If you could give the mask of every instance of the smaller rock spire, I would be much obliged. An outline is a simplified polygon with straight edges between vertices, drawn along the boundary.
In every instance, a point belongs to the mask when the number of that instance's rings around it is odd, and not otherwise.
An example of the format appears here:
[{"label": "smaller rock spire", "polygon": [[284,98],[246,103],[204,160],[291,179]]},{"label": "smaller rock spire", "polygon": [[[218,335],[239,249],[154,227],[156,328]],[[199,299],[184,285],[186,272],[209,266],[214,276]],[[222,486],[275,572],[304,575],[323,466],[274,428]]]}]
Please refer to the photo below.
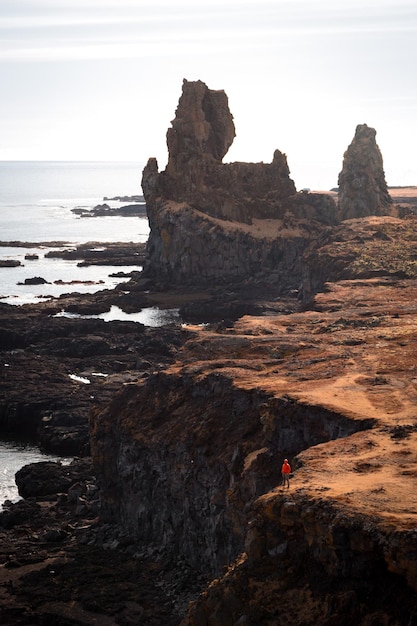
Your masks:
[{"label": "smaller rock spire", "polygon": [[339,211],[341,220],[375,215],[383,215],[391,213],[393,203],[388,191],[384,173],[382,155],[376,141],[376,130],[363,124],[357,126],[354,138],[344,154],[342,170],[339,175]]}]

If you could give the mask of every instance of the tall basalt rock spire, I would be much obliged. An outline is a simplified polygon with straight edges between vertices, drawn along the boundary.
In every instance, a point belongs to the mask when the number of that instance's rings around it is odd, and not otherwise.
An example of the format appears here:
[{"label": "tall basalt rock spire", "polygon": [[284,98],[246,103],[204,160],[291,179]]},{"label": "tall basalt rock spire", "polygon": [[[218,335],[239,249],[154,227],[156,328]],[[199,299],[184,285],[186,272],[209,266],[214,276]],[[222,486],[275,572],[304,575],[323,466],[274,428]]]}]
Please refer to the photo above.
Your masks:
[{"label": "tall basalt rock spire", "polygon": [[326,194],[298,194],[290,174],[285,154],[276,149],[271,163],[222,162],[235,136],[235,128],[225,92],[211,90],[201,81],[191,82],[184,80],[175,118],[167,132],[169,157],[166,169],[160,173],[156,158],[150,158],[143,172],[142,187],[146,202],[150,231],[147,246],[147,258],[142,275],[164,285],[185,284],[215,284],[219,281],[244,280],[254,276],[274,274],[283,289],[301,283],[304,272],[302,255],[311,239],[325,226],[336,222],[337,212],[334,200]]},{"label": "tall basalt rock spire", "polygon": [[201,81],[191,82],[184,80],[182,94],[180,98],[176,112],[176,116],[167,132],[167,144],[169,153],[168,172],[182,165],[180,162],[186,159],[207,156],[221,162],[233,142],[235,135],[235,129],[232,115],[229,109],[227,94],[222,90],[211,90]]},{"label": "tall basalt rock spire", "polygon": [[391,213],[393,203],[388,191],[384,172],[382,155],[376,141],[376,130],[363,124],[357,126],[354,138],[344,154],[343,166],[339,176],[339,216],[341,220],[362,217],[372,215],[385,215]]}]

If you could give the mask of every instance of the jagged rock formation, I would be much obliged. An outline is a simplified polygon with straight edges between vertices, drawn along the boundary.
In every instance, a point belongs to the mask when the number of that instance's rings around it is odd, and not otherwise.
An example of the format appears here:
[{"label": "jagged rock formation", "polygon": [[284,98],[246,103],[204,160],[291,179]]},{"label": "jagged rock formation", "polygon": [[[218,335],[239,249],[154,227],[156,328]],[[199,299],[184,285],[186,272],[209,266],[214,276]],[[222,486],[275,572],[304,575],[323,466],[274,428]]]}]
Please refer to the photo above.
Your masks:
[{"label": "jagged rock formation", "polygon": [[171,284],[178,284],[227,280],[275,272],[277,276],[289,276],[289,265],[295,270],[291,286],[298,285],[302,271],[302,253],[308,243],[323,226],[337,222],[336,205],[331,197],[324,194],[297,194],[294,183],[290,177],[286,156],[278,150],[274,152],[272,163],[221,163],[235,136],[235,130],[226,95],[223,91],[212,91],[202,81],[192,82],[184,81],[183,90],[172,126],[167,133],[169,159],[165,171],[159,173],[157,161],[151,157],[143,172],[142,186],[147,206],[150,230],[144,275],[153,277]]},{"label": "jagged rock formation", "polygon": [[381,153],[375,139],[376,131],[365,124],[357,126],[354,138],[344,154],[343,167],[339,175],[339,211],[341,220],[374,215],[386,215],[392,212],[393,203],[388,191],[383,168],[383,161]]},{"label": "jagged rock formation", "polygon": [[[166,170],[159,175],[154,185],[163,198],[180,203],[185,203],[207,214],[218,218],[250,223],[254,217],[280,217],[283,202],[297,192],[290,177],[286,157],[277,149],[271,164],[259,163],[255,164],[241,163],[223,164],[222,160],[232,143],[235,135],[235,129],[226,94],[222,91],[211,90],[201,81],[192,82],[184,81],[182,94],[176,112],[176,116],[167,132],[167,142],[169,158]],[[155,175],[155,161],[151,160],[143,174],[145,200],[149,204],[149,179]]]}]

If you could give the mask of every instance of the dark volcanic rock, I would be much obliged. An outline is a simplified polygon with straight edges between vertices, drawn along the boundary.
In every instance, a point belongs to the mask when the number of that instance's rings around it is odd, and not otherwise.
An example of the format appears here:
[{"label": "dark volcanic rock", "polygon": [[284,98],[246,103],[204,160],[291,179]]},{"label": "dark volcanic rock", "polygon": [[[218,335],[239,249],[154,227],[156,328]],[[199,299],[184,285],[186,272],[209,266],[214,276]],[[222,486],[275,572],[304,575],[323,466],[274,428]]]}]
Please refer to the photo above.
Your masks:
[{"label": "dark volcanic rock", "polygon": [[0,260],[0,267],[5,267],[3,268],[10,267],[17,267],[21,265],[21,262],[18,260],[14,260],[2,259],[4,260]]},{"label": "dark volcanic rock", "polygon": [[184,81],[183,90],[172,126],[167,133],[169,158],[166,170],[159,175],[155,159],[150,159],[144,171],[142,185],[148,209],[148,217],[152,211],[153,199],[158,196],[180,203],[184,202],[209,215],[223,219],[249,222],[258,217],[279,217],[282,213],[283,202],[296,193],[294,182],[290,179],[286,156],[276,149],[271,164],[257,163],[239,163],[223,164],[222,160],[233,141],[235,134],[233,119],[228,107],[227,95],[222,91],[212,91],[202,81],[192,82]]},{"label": "dark volcanic rock", "polygon": [[273,274],[275,282],[282,283],[282,290],[298,288],[303,271],[303,251],[323,227],[337,222],[337,211],[334,199],[324,194],[297,194],[294,183],[290,177],[286,156],[277,149],[274,153],[272,163],[222,163],[222,159],[233,141],[235,130],[226,95],[223,91],[211,91],[202,81],[192,82],[184,81],[183,90],[172,126],[167,133],[169,159],[165,171],[159,173],[156,159],[150,159],[143,172],[142,185],[147,207],[150,230],[144,276],[154,278],[159,285],[210,284],[221,281],[231,281]]},{"label": "dark volcanic rock", "polygon": [[[150,542],[171,555],[185,559],[195,568],[215,574],[243,549],[248,506],[258,496],[277,485],[276,458],[281,456],[284,449],[289,457],[308,445],[367,427],[367,420],[355,423],[344,417],[322,409],[300,405],[285,399],[277,401],[258,389],[246,391],[234,387],[230,379],[216,373],[199,380],[190,375],[178,376],[160,373],[137,385],[129,385],[104,412],[93,411],[91,419],[91,443],[94,466],[102,492],[102,510],[103,520],[122,522],[132,535],[141,541]],[[247,339],[232,340],[229,349],[249,349],[250,343]],[[302,423],[297,417],[308,413],[308,420]],[[270,414],[270,423],[266,428],[266,413]]]},{"label": "dark volcanic rock", "polygon": [[[217,284],[233,283],[251,278],[257,279],[269,275],[277,288],[283,292],[299,287],[304,272],[303,255],[311,240],[322,231],[322,227],[313,221],[285,218],[279,225],[267,223],[254,228],[254,232],[248,232],[247,228],[236,222],[228,222],[224,224],[188,207],[171,204],[166,205],[155,218],[148,244],[148,259],[144,272],[145,279],[151,277],[158,283],[165,286],[197,284],[213,287]],[[276,237],[270,237],[271,229],[275,230]]]},{"label": "dark volcanic rock", "polygon": [[365,124],[357,126],[354,139],[344,154],[343,168],[339,175],[339,208],[341,220],[374,215],[388,215],[392,210],[393,204],[386,185],[382,156],[375,139],[376,131]]},{"label": "dark volcanic rock", "polygon": [[113,208],[106,204],[100,204],[91,209],[77,208],[72,209],[72,212],[83,218],[88,217],[115,216],[146,216],[146,207],[145,203],[132,204],[119,207]]},{"label": "dark volcanic rock", "polygon": [[3,361],[3,370],[0,382],[0,432],[3,436],[35,439],[45,450],[56,454],[85,456],[89,451],[88,417],[93,404],[105,405],[125,381],[129,382],[160,368],[172,360],[188,332],[179,328],[161,329],[146,328],[140,323],[114,320],[109,322],[99,319],[82,319],[62,317],[51,317],[46,313],[59,310],[60,304],[46,303],[45,308],[33,305],[18,307],[0,305],[0,351]]},{"label": "dark volcanic rock", "polygon": [[59,258],[73,260],[79,260],[78,266],[101,265],[110,265],[114,266],[127,265],[132,265],[141,266],[145,258],[145,244],[137,243],[111,243],[101,244],[94,241],[89,243],[81,244],[74,249],[68,249],[52,250],[46,253],[44,257],[51,258]]},{"label": "dark volcanic rock", "polygon": [[9,626],[26,626],[30,624],[98,624],[102,625],[119,624],[132,625],[141,623],[170,626],[177,626],[181,618],[177,598],[182,595],[186,604],[187,596],[199,586],[195,574],[184,567],[167,566],[157,562],[144,547],[135,546],[123,529],[100,524],[98,518],[99,498],[89,459],[82,459],[60,467],[55,464],[34,464],[23,469],[19,474],[19,481],[28,498],[15,503],[7,502],[0,512],[1,543],[0,548],[0,623]]},{"label": "dark volcanic rock", "polygon": [[31,463],[21,468],[16,474],[15,478],[17,487],[22,498],[27,498],[43,496],[60,493],[67,493],[69,488],[77,481],[81,478],[87,478],[87,470],[91,471],[91,464],[85,461],[81,470],[78,464],[75,465],[76,470],[70,465],[64,465],[50,461],[43,461],[39,463]]},{"label": "dark volcanic rock", "polygon": [[47,280],[42,277],[34,277],[30,278],[26,278],[23,284],[28,285],[33,285],[50,284]]}]

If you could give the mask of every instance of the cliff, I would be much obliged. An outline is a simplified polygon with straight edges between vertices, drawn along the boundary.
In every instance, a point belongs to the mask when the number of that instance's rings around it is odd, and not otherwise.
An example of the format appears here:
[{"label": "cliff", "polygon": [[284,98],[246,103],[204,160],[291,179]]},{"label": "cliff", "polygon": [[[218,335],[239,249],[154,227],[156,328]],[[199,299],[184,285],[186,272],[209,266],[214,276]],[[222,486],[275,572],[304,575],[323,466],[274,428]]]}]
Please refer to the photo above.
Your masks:
[{"label": "cliff", "polygon": [[[2,305],[1,333],[5,368],[1,425],[38,429],[48,444],[66,445],[77,417],[83,426],[83,452],[87,411],[93,470],[86,481],[62,468],[52,468],[55,487],[33,468],[18,479],[27,501],[6,507],[0,518],[2,535],[0,619],[11,624],[46,623],[167,624],[187,626],[285,625],[412,626],[417,610],[416,526],[417,522],[416,323],[417,282],[415,196],[396,190],[404,205],[393,215],[367,215],[339,221],[336,203],[329,194],[295,194],[283,154],[276,152],[272,165],[221,163],[235,132],[224,92],[211,92],[200,82],[186,84],[168,140],[170,159],[166,171],[159,173],[155,160],[150,160],[142,178],[151,227],[144,280],[137,277],[114,291],[95,296],[66,298],[14,311]],[[107,310],[115,303],[128,312],[147,306],[180,307],[182,322],[163,329],[147,329],[135,323],[51,318],[60,310],[87,312]],[[280,487],[280,466],[286,456],[294,469],[289,490]],[[67,372],[92,379],[83,391]],[[95,374],[104,372],[107,378],[95,381]]]}]

